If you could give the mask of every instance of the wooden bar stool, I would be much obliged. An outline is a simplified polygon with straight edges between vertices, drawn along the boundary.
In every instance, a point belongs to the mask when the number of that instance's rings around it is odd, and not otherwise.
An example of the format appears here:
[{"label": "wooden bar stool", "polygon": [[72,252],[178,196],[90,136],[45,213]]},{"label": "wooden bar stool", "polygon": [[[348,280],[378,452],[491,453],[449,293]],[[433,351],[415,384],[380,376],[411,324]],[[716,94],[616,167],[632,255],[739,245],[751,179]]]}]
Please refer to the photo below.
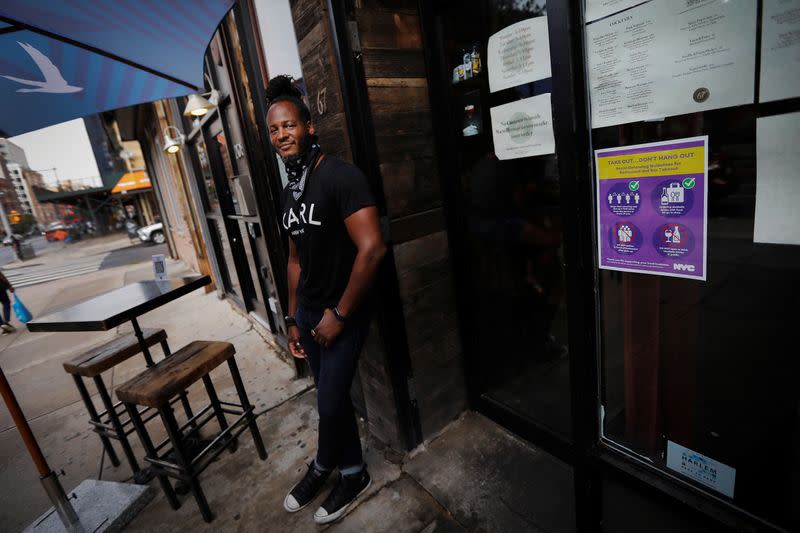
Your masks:
[{"label": "wooden bar stool", "polygon": [[[264,461],[268,456],[257,426],[253,408],[250,404],[234,357],[235,349],[231,343],[210,341],[194,341],[121,386],[117,390],[117,396],[125,405],[146,451],[145,460],[152,465],[172,509],[178,509],[180,505],[168,476],[181,480],[188,485],[196,500],[205,522],[213,521],[213,516],[197,477],[241,433],[249,427],[259,456]],[[199,380],[203,381],[210,403],[187,421],[185,425],[179,426],[170,403],[187,388]],[[209,374],[213,369],[227,362],[240,403],[223,402],[219,400]],[[137,405],[157,409],[165,426],[168,437],[156,447],[147,433]],[[216,418],[221,432],[197,454],[190,450],[187,441],[207,423]],[[230,425],[225,418],[225,413],[238,416]]]},{"label": "wooden bar stool", "polygon": [[[112,464],[116,467],[121,463],[110,441],[111,437],[119,441],[137,483],[146,483],[151,477],[149,473],[141,470],[127,438],[134,430],[130,419],[125,412],[122,402],[114,404],[102,378],[102,373],[143,351],[136,333],[130,333],[93,348],[63,364],[65,371],[72,375],[89,415],[93,429],[99,436]],[[142,337],[148,347],[160,344],[166,358],[171,354],[165,330],[153,328],[142,330]],[[93,378],[104,408],[103,412],[98,412],[83,380]],[[188,415],[191,419],[191,408],[183,393],[180,398]]]}]

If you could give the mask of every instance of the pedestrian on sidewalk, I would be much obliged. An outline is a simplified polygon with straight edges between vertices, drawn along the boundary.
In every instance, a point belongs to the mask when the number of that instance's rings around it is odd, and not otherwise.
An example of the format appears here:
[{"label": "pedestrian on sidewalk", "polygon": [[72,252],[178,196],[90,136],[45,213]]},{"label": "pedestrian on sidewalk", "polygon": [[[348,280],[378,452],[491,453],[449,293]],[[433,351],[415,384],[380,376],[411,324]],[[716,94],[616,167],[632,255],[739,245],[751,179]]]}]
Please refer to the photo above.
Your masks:
[{"label": "pedestrian on sidewalk", "polygon": [[0,302],[2,305],[2,317],[0,317],[0,328],[2,331],[0,334],[4,335],[16,331],[16,328],[10,324],[11,316],[11,303],[7,290],[14,294],[15,290],[14,288],[2,272],[0,272]]},{"label": "pedestrian on sidewalk", "polygon": [[310,112],[289,76],[279,76],[271,80],[267,90],[268,108],[267,119],[272,146],[286,167],[288,182],[282,194],[282,223],[289,235],[288,283],[289,287],[287,322],[289,346],[294,357],[308,359],[316,385],[319,420],[317,454],[304,476],[285,498],[284,507],[289,512],[298,512],[315,498],[334,469],[338,469],[338,482],[314,514],[315,522],[322,524],[334,521],[345,513],[352,502],[367,490],[371,482],[363,457],[356,418],[350,395],[358,359],[371,323],[370,292],[386,248],[381,236],[378,212],[365,175],[353,165],[323,153],[318,143]]},{"label": "pedestrian on sidewalk", "polygon": [[22,261],[23,259],[22,255],[21,248],[22,239],[17,235],[12,233],[11,235],[12,247],[14,251],[16,257],[18,261]]}]

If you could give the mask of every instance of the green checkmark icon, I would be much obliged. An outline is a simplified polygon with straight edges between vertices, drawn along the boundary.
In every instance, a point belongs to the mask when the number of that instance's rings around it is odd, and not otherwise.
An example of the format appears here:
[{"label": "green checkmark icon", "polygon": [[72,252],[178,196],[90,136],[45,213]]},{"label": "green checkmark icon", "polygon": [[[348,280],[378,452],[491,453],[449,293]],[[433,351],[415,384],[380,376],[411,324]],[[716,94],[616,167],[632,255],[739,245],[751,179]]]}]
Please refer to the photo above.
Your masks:
[{"label": "green checkmark icon", "polygon": [[633,181],[629,182],[629,189],[632,191],[637,191],[639,188],[639,182],[637,181]]},{"label": "green checkmark icon", "polygon": [[683,187],[686,189],[690,189],[694,188],[696,183],[694,179],[695,178],[686,177],[682,182]]}]

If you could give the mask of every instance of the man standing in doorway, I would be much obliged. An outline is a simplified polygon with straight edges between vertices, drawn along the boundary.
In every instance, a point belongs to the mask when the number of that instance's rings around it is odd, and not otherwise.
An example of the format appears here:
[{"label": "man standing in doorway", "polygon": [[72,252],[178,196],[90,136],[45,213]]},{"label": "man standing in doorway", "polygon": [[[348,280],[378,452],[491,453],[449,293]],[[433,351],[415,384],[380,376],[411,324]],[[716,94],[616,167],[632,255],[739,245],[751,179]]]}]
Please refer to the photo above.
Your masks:
[{"label": "man standing in doorway", "polygon": [[285,497],[284,508],[290,512],[298,511],[313,501],[334,469],[339,471],[338,482],[314,514],[315,523],[325,524],[341,517],[353,501],[366,491],[371,482],[362,454],[357,422],[349,394],[357,363],[370,323],[369,294],[386,249],[381,236],[378,212],[366,178],[355,166],[322,153],[317,142],[310,112],[289,76],[278,76],[270,81],[267,91],[268,107],[267,121],[272,146],[285,164],[289,181],[282,195],[282,223],[289,235],[288,283],[289,287],[287,324],[290,351],[294,357],[308,359],[316,383],[319,420],[318,450],[305,475]]}]

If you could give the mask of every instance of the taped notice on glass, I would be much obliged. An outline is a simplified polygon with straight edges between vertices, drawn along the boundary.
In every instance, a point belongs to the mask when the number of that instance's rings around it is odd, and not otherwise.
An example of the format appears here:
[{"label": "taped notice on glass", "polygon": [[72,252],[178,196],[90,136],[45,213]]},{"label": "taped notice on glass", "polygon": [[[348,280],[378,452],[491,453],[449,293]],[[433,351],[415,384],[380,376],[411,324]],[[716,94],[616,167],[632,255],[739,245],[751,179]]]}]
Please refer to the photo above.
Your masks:
[{"label": "taped notice on glass", "polygon": [[755,70],[757,5],[756,0],[739,0],[728,2],[720,0],[653,0],[586,26],[592,128],[603,127],[753,103]]},{"label": "taped notice on glass", "polygon": [[551,70],[547,16],[542,16],[521,21],[505,28],[489,38],[487,50],[487,68],[490,88],[490,92],[494,92],[539,80],[551,77]]},{"label": "taped notice on glass", "polygon": [[600,269],[605,269],[702,280],[706,279],[707,233],[707,136],[595,150],[598,230],[597,239]]},{"label": "taped notice on glass", "polygon": [[765,102],[796,97],[800,96],[800,0],[764,0],[763,4],[761,48],[760,102]]},{"label": "taped notice on glass", "polygon": [[734,494],[736,470],[731,467],[669,440],[667,450],[667,467],[672,470],[728,497],[733,498]]},{"label": "taped notice on glass", "polygon": [[494,107],[490,109],[492,129],[495,153],[498,159],[503,160],[555,153],[555,148],[550,93],[547,93]]},{"label": "taped notice on glass", "polygon": [[800,112],[787,114],[758,118],[756,130],[757,144],[757,173],[754,232],[753,242],[795,245],[800,245],[800,176],[797,171],[800,167],[800,153],[797,148],[800,144]]}]

